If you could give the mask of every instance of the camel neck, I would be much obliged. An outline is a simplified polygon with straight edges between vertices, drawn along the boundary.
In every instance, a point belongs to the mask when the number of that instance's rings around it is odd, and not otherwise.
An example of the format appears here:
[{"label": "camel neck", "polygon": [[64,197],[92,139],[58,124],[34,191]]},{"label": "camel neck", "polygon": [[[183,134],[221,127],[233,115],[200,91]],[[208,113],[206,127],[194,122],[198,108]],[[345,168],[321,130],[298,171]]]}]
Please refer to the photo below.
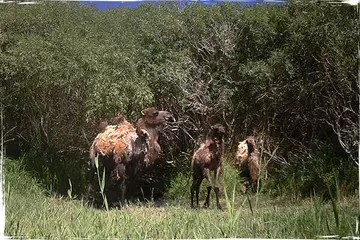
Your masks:
[{"label": "camel neck", "polygon": [[143,118],[140,118],[137,123],[137,126],[150,132],[154,135],[156,135],[158,131],[156,125],[149,124],[145,122]]}]

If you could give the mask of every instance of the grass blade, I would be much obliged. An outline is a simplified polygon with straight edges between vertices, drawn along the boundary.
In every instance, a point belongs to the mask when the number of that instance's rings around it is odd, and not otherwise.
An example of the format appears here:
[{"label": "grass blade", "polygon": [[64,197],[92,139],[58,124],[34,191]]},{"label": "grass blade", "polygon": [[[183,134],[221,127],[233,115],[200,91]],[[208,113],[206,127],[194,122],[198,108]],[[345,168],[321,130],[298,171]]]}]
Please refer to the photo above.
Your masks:
[{"label": "grass blade", "polygon": [[104,192],[105,188],[105,170],[104,168],[103,173],[101,184],[101,191]]},{"label": "grass blade", "polygon": [[329,185],[327,185],[331,200],[332,209],[334,214],[335,221],[337,229],[339,229],[339,222],[340,224],[339,217],[339,210],[338,210],[336,198],[334,198]]},{"label": "grass blade", "polygon": [[99,164],[98,157],[97,155],[95,158],[95,165],[97,169],[99,168]]},{"label": "grass blade", "polygon": [[69,198],[72,199],[72,184],[70,178],[69,180],[69,185],[70,187],[67,191]]},{"label": "grass blade", "polygon": [[247,193],[247,200],[248,198],[249,206],[252,214],[253,216],[253,210],[251,201],[249,196]]}]

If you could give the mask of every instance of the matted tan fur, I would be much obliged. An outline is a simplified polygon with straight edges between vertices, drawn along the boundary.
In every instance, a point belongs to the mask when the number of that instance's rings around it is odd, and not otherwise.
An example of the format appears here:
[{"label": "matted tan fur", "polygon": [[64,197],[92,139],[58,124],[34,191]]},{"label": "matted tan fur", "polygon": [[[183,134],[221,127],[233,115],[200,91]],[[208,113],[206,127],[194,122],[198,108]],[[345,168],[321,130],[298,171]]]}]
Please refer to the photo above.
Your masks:
[{"label": "matted tan fur", "polygon": [[[99,161],[105,169],[107,183],[106,184],[107,189],[113,189],[111,201],[115,204],[119,202],[124,203],[126,187],[125,182],[128,179],[132,179],[137,174],[139,169],[146,167],[156,161],[160,156],[161,149],[158,143],[158,131],[157,127],[168,121],[176,121],[168,111],[160,111],[154,108],[148,108],[141,111],[142,117],[137,121],[136,128],[121,115],[116,116],[112,121],[115,125],[106,126],[106,122],[101,123],[101,131],[94,140],[90,149],[90,153],[91,165],[94,166],[95,159],[99,156]],[[90,183],[89,189],[92,187]]]},{"label": "matted tan fur", "polygon": [[90,150],[90,158],[93,159],[95,154],[95,150],[103,156],[108,156],[113,155],[116,162],[119,162],[124,155],[126,148],[130,146],[131,139],[135,137],[136,133],[136,129],[132,125],[132,124],[125,120],[124,120],[117,125],[113,125],[107,126],[103,132],[98,134],[94,141]]},{"label": "matted tan fur", "polygon": [[259,165],[260,155],[257,146],[256,142],[256,138],[253,136],[249,136],[243,141],[239,142],[236,155],[236,162],[239,168],[243,171],[248,171],[249,173],[249,182],[252,188],[257,182],[259,169]]}]

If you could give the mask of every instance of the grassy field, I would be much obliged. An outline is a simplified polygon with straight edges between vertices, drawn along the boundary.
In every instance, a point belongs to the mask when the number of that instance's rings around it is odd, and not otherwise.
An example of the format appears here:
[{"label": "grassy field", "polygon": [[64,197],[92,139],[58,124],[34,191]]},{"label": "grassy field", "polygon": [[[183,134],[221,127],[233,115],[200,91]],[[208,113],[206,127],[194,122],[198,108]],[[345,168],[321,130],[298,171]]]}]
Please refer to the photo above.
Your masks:
[{"label": "grassy field", "polygon": [[112,238],[130,238],[134,239],[155,238],[167,239],[180,238],[223,238],[227,237],[250,238],[312,238],[322,235],[337,235],[341,237],[359,235],[356,231],[356,220],[359,216],[356,197],[340,198],[333,206],[331,202],[325,203],[316,197],[297,201],[290,201],[283,198],[271,198],[265,195],[241,195],[229,189],[229,196],[221,199],[224,211],[216,211],[213,197],[211,209],[193,209],[189,208],[188,193],[184,194],[185,198],[158,206],[151,202],[138,204],[134,203],[121,210],[114,209],[109,211],[95,209],[87,206],[80,200],[75,200],[46,193],[36,181],[20,168],[13,164],[8,164],[5,174],[6,178],[5,188],[6,194],[6,236],[20,236],[28,238],[62,239],[85,238],[93,239]]}]

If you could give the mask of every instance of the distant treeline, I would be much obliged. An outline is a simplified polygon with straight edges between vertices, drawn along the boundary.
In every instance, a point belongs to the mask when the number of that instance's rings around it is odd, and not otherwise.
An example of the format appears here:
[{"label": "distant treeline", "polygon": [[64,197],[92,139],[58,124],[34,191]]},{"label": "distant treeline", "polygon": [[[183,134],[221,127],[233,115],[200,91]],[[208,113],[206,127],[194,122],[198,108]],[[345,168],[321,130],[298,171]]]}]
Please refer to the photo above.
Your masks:
[{"label": "distant treeline", "polygon": [[282,194],[282,188],[305,194],[330,187],[339,186],[347,193],[353,193],[357,183],[356,165],[359,137],[358,133],[359,95],[357,76],[358,67],[357,52],[359,37],[359,24],[356,7],[336,4],[291,1],[287,4],[246,6],[241,4],[223,3],[206,7],[196,3],[181,7],[174,3],[165,3],[158,6],[143,4],[136,8],[117,8],[106,11],[100,11],[89,6],[73,3],[46,3],[24,6],[9,4],[0,4],[0,74],[5,127],[6,154],[10,157],[22,159],[22,163],[47,186],[60,193],[66,193],[70,178],[75,192],[80,193],[84,186],[89,147],[98,130],[99,123],[121,113],[130,121],[137,120],[142,109],[152,106],[172,112],[178,120],[176,130],[166,129],[162,139],[165,157],[174,159],[177,164],[171,174],[189,171],[190,157],[199,139],[205,135],[211,124],[222,123],[227,127],[226,143],[227,160],[231,165],[238,140],[252,134],[259,138],[267,173],[263,177],[263,189]]}]

